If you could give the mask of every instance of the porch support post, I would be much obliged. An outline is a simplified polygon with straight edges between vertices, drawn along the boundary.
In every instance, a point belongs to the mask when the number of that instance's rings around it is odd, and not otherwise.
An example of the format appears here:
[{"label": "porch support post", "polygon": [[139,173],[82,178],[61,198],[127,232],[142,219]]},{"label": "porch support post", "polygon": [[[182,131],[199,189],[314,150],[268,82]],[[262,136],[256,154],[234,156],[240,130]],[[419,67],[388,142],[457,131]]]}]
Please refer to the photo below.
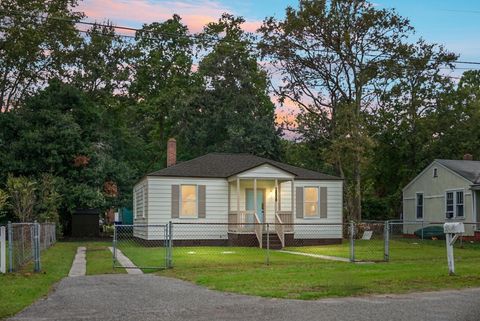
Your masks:
[{"label": "porch support post", "polygon": [[236,181],[237,185],[236,189],[237,199],[237,223],[240,217],[240,179],[237,177]]},{"label": "porch support post", "polygon": [[275,215],[278,214],[279,204],[279,190],[278,179],[275,179],[275,210]]},{"label": "porch support post", "polygon": [[255,177],[253,183],[254,202],[254,214],[257,215],[258,215],[257,210],[257,180]]},{"label": "porch support post", "polygon": [[294,188],[295,190],[294,185],[294,179],[292,179],[291,182],[291,208],[292,222],[294,217],[295,217],[294,212]]}]

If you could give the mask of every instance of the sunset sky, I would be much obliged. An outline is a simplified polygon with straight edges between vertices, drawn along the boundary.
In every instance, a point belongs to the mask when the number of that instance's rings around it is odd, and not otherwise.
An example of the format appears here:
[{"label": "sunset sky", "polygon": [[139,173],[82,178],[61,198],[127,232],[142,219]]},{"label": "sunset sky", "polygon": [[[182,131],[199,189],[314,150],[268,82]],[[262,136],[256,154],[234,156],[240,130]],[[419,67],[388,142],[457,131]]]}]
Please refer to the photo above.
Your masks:
[{"label": "sunset sky", "polygon": [[[297,6],[298,0],[183,0],[179,1],[169,0],[85,0],[80,3],[79,9],[87,14],[87,21],[100,21],[109,20],[118,25],[133,27],[139,27],[144,23],[166,20],[175,13],[179,14],[192,32],[199,32],[206,23],[217,20],[220,15],[225,12],[243,16],[246,20],[245,29],[254,32],[266,16],[283,17],[286,6]],[[473,61],[480,61],[480,8],[480,1],[476,0],[376,0],[372,3],[379,8],[394,8],[403,16],[409,18],[416,31],[415,37],[424,37],[427,41],[442,44],[448,49],[460,55],[460,60]],[[278,111],[280,117],[286,116],[288,107]],[[480,66],[464,65],[458,65],[462,68],[476,68],[480,70]],[[450,74],[458,77],[465,70],[461,69]]]},{"label": "sunset sky", "polygon": [[[192,31],[199,31],[205,23],[216,20],[223,12],[228,12],[245,17],[247,21],[246,28],[253,32],[266,16],[282,17],[286,6],[296,6],[299,1],[293,0],[185,0],[178,1],[172,0],[84,0],[80,5],[80,9],[87,13],[89,20],[103,20],[108,19],[119,25],[138,27],[145,23],[165,20],[175,13],[180,14]],[[429,41],[443,44],[449,49],[460,54],[463,60],[480,60],[480,9],[480,1],[474,0],[373,0],[374,5],[380,8],[394,8],[402,15],[409,18],[417,31],[417,35],[425,38]]]}]

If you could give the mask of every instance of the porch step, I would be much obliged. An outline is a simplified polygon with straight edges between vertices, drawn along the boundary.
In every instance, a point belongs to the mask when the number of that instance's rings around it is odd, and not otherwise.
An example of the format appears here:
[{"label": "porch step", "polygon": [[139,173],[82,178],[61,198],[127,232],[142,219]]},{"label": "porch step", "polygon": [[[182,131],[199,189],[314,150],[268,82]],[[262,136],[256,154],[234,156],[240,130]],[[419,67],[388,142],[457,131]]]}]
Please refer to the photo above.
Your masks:
[{"label": "porch step", "polygon": [[[282,249],[282,245],[281,242],[276,233],[269,233],[268,238],[269,244],[269,248],[272,249]],[[263,234],[262,244],[262,248],[267,248],[267,234]]]}]

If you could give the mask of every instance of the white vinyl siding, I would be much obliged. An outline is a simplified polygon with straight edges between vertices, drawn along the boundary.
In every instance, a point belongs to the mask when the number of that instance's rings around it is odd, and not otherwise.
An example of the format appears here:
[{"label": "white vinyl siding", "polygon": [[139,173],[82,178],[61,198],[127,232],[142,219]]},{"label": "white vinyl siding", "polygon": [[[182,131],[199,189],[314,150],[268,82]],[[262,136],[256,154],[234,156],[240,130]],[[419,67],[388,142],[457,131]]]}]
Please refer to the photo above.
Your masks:
[{"label": "white vinyl siding", "polygon": [[[301,180],[294,180],[294,187],[315,187],[319,189],[323,187],[327,189],[327,218],[316,217],[308,218],[305,217],[297,219],[295,211],[293,214],[295,223],[299,225],[294,225],[294,238],[297,239],[334,238],[342,238],[343,208],[343,181],[323,181]],[[339,224],[337,225],[331,225],[326,228],[324,227],[320,230],[312,225],[308,225],[310,223],[320,223]],[[294,198],[293,203],[296,204],[296,196],[294,192]],[[301,225],[303,223],[307,223],[307,225]]]},{"label": "white vinyl siding", "polygon": [[[159,225],[164,225],[171,221],[175,223],[183,223],[174,225],[173,238],[177,240],[223,240],[228,239],[228,228],[226,224],[201,225],[195,223],[228,223],[228,183],[227,179],[205,178],[163,177],[148,177],[143,181],[138,183],[136,188],[144,181],[148,196],[145,205],[148,214],[146,218],[134,221],[139,224],[149,224],[148,230],[135,232],[136,236],[148,239],[161,239],[164,235],[158,236]],[[292,215],[295,223],[333,223],[340,225],[332,226],[327,229],[312,229],[310,225],[295,226],[294,239],[306,239],[319,238],[342,238],[342,217],[343,201],[342,181],[314,181],[310,180],[300,181],[294,180],[294,187],[315,187],[318,191],[323,187],[327,188],[327,217],[322,218],[318,216],[307,219],[301,219],[295,218],[295,211]],[[172,218],[171,212],[172,198],[172,185],[178,185],[181,193],[181,186],[188,185],[197,185],[197,203],[199,186],[206,185],[205,203],[206,218],[200,218],[195,217],[189,218]],[[275,209],[275,179],[257,179],[257,188],[265,189],[266,201],[266,211],[265,215],[267,222],[273,222],[275,218],[273,214]],[[295,194],[292,200],[291,182],[283,182],[281,190],[282,211],[291,211],[291,203],[295,204]],[[253,181],[249,179],[241,179],[240,204],[241,210],[245,210],[245,188],[253,188]],[[236,193],[236,182],[232,181],[230,185],[230,211],[235,212],[237,204]],[[179,200],[183,197],[179,194]]]},{"label": "white vinyl siding", "polygon": [[280,199],[279,210],[282,211],[291,211],[292,209],[292,182],[290,181],[284,181],[286,182],[281,182],[279,183],[280,193]]},{"label": "white vinyl siding", "polygon": [[263,178],[282,179],[289,179],[294,178],[294,175],[290,173],[276,167],[268,164],[264,164],[238,174],[237,176],[241,178],[255,178],[259,179]]},{"label": "white vinyl siding", "polygon": [[[166,177],[148,177],[148,186],[149,198],[147,206],[149,212],[148,221],[148,225],[162,225],[170,222],[183,224],[174,226],[173,236],[175,240],[208,239],[228,239],[228,233],[227,225],[190,225],[185,223],[228,223],[228,187],[226,179],[202,178]],[[206,218],[197,218],[197,216],[190,218],[171,218],[172,185],[180,185],[180,195],[182,185],[197,185],[197,191],[199,185],[206,185]],[[155,239],[153,233],[149,233],[149,239]]]},{"label": "white vinyl siding", "polygon": [[137,218],[145,218],[146,211],[145,207],[146,201],[146,190],[145,183],[141,184],[140,184],[134,188],[134,217]]}]

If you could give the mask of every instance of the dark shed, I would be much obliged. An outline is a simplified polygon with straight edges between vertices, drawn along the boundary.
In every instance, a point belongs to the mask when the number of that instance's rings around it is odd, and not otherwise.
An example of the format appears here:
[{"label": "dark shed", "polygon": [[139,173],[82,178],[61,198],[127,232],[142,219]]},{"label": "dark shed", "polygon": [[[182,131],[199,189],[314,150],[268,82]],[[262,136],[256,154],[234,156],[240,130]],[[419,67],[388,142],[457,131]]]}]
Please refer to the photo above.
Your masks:
[{"label": "dark shed", "polygon": [[77,209],[72,216],[72,237],[99,237],[99,225],[100,209]]}]

